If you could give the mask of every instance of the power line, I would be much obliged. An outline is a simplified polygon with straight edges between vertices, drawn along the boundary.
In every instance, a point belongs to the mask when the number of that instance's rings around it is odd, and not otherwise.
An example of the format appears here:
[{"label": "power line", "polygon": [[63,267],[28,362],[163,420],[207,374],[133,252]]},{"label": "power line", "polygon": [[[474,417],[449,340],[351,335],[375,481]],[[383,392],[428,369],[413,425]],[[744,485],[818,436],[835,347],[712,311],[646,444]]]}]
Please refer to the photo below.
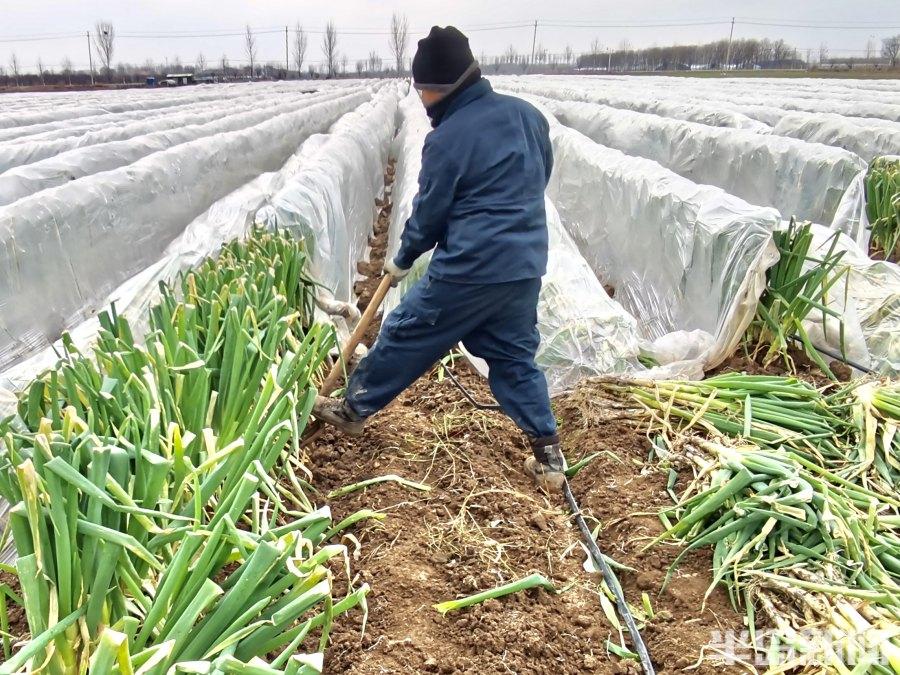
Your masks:
[{"label": "power line", "polygon": [[[720,17],[691,20],[671,20],[657,19],[633,21],[543,20],[538,20],[539,27],[577,29],[634,29],[708,26],[730,24],[731,17]],[[735,24],[767,27],[856,30],[897,30],[900,25],[889,25],[881,21],[857,21],[777,20],[752,17],[735,17]],[[145,31],[134,30],[118,32],[117,39],[189,39],[239,37],[245,36],[247,27],[237,28],[198,30]],[[80,38],[84,33],[57,32],[32,34],[0,35],[0,43],[53,41]],[[533,22],[525,22],[520,20],[467,25],[462,28],[469,32],[489,32],[533,28]],[[369,28],[339,28],[339,35],[356,35],[389,36],[391,31]],[[254,35],[274,34],[283,32],[283,26],[249,27]],[[325,33],[325,28],[304,28],[305,32],[316,35]],[[411,32],[427,32],[428,28],[411,29]]]}]

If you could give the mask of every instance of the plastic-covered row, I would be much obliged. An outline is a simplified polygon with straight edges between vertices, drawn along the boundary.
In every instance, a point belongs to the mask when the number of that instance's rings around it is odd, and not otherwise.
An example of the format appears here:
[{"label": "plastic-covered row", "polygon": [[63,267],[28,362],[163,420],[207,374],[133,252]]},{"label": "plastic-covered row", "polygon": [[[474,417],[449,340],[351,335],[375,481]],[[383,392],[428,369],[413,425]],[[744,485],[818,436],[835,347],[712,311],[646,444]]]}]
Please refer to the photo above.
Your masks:
[{"label": "plastic-covered row", "polygon": [[180,123],[170,128],[146,133],[130,138],[83,146],[31,163],[9,169],[0,175],[0,206],[5,206],[34,193],[133,163],[142,158],[178,145],[228,132],[251,128],[283,114],[291,114],[308,106],[347,95],[345,91],[312,95],[285,96],[259,99],[258,104],[242,108],[238,106],[233,109],[215,109],[203,119],[193,122],[185,115]]},{"label": "plastic-covered row", "polygon": [[714,185],[753,204],[774,207],[787,217],[792,215],[820,223],[830,222],[846,188],[866,165],[861,158],[845,150],[774,135],[762,135],[742,130],[718,128],[595,104],[559,101],[542,97],[541,102],[566,125],[578,130],[599,143],[632,155],[646,157],[699,184]]},{"label": "plastic-covered row", "polygon": [[96,311],[98,304],[119,284],[157,259],[167,244],[194,218],[216,201],[259,174],[279,168],[309,135],[326,130],[337,118],[371,97],[369,91],[359,91],[340,98],[317,103],[248,128],[203,138],[146,156],[133,164],[38,193],[0,210],[0,361],[0,368],[52,342],[63,332]]},{"label": "plastic-covered row", "polygon": [[206,123],[243,112],[260,111],[288,100],[312,100],[312,96],[298,92],[294,95],[283,94],[277,98],[270,96],[248,96],[220,101],[196,103],[171,108],[135,119],[131,119],[118,123],[107,122],[89,127],[75,127],[22,137],[0,142],[0,174],[12,168],[36,162],[75,149],[117,141],[127,140],[161,131],[176,129],[186,126]]},{"label": "plastic-covered row", "polygon": [[607,85],[597,86],[583,78],[496,77],[497,86],[511,91],[537,94],[563,100],[597,103],[619,108],[714,126],[748,130],[757,133],[772,133],[769,125],[738,112],[711,105],[689,101],[667,98],[652,90],[639,88],[636,93],[632,86],[626,90]]}]

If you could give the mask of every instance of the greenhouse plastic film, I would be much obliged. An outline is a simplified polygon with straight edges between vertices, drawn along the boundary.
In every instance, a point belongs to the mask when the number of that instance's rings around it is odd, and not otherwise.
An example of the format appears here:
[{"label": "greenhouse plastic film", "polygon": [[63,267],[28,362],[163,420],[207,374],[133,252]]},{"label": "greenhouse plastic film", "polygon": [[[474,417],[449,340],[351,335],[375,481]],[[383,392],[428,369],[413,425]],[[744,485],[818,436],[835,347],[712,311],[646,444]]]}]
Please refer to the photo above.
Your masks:
[{"label": "greenhouse plastic film", "polygon": [[836,115],[800,113],[791,113],[783,116],[774,127],[775,134],[842,148],[858,155],[868,163],[878,156],[900,152],[900,123],[889,126],[866,126],[855,123],[846,118]]},{"label": "greenhouse plastic film", "polygon": [[22,142],[57,139],[136,121],[150,119],[154,117],[182,111],[193,106],[210,105],[260,97],[283,91],[287,93],[298,93],[306,91],[332,89],[336,87],[312,86],[307,81],[302,87],[294,86],[287,88],[268,86],[262,83],[257,83],[250,87],[243,84],[237,85],[218,85],[225,88],[218,97],[210,101],[200,101],[186,97],[178,104],[161,108],[141,108],[114,113],[107,112],[45,122],[5,128],[0,128],[0,142]]},{"label": "greenhouse plastic film", "polygon": [[[562,227],[552,203],[547,199],[547,213],[550,247],[547,273],[544,277],[538,307],[538,325],[542,341],[535,361],[545,373],[552,395],[567,390],[584,377],[613,373],[623,373],[638,367],[638,340],[634,319],[607,295]],[[411,94],[401,104],[402,124],[393,149],[397,161],[393,193],[394,199],[387,251],[388,258],[396,255],[403,227],[411,212],[413,199],[417,191],[423,143],[430,126],[417,96]],[[425,272],[430,254],[426,254],[417,260],[411,273],[385,299],[385,315],[398,304],[402,295]],[[486,374],[486,365],[479,359],[470,357],[482,374]]]},{"label": "greenhouse plastic film", "polygon": [[[862,170],[855,178],[846,191],[831,222],[831,228],[847,235],[864,252],[869,251],[871,228],[867,213],[866,186],[867,170]],[[883,155],[887,160],[900,162],[900,155]]]},{"label": "greenhouse plastic film", "polygon": [[307,106],[346,95],[336,92],[308,98],[303,95],[261,99],[247,110],[236,107],[236,111],[222,110],[208,120],[193,123],[186,117],[177,127],[145,134],[132,138],[81,147],[29,164],[13,168],[0,175],[0,206],[10,204],[31,194],[102,172],[130,164],[146,156],[178,145],[214,135],[248,128],[265,122],[281,114],[295,112]]},{"label": "greenhouse plastic film", "polygon": [[649,160],[633,157],[597,144],[582,135],[559,124],[551,124],[555,165],[548,191],[568,232],[600,281],[614,289],[614,297],[636,319],[645,350],[662,363],[696,360],[702,369],[714,368],[732,353],[755,312],[756,303],[765,286],[765,270],[778,259],[771,236],[781,219],[774,209],[753,206],[714,187],[695,184]]},{"label": "greenhouse plastic film", "polygon": [[256,112],[292,101],[312,100],[312,96],[298,93],[293,96],[282,95],[277,98],[246,97],[242,99],[201,103],[177,107],[143,119],[131,120],[123,124],[106,124],[99,128],[77,132],[58,138],[40,138],[28,137],[0,143],[0,174],[12,168],[30,164],[79,148],[132,139],[161,131],[176,130],[191,125],[199,125],[247,112]]},{"label": "greenhouse plastic film", "polygon": [[[81,118],[108,116],[137,111],[161,111],[186,103],[211,102],[251,93],[267,93],[273,91],[285,91],[309,88],[306,83],[277,83],[249,85],[245,83],[222,85],[211,88],[203,87],[186,87],[179,90],[163,91],[159,90],[136,93],[132,90],[119,92],[104,92],[94,97],[81,96],[72,100],[70,105],[47,106],[46,96],[39,98],[33,108],[0,115],[0,129],[24,129],[38,125],[50,125],[56,123],[74,123]],[[321,89],[336,89],[352,86],[348,81],[333,84],[329,83]]]},{"label": "greenhouse plastic film", "polygon": [[844,253],[837,270],[845,270],[846,276],[837,282],[830,293],[828,303],[840,315],[844,325],[844,335],[841,341],[840,324],[831,316],[825,324],[820,313],[812,312],[805,326],[814,344],[828,348],[835,353],[843,351],[849,359],[884,375],[895,377],[900,376],[900,266],[890,262],[872,260],[846,235],[818,225],[813,225],[814,250],[824,256],[831,248],[834,236],[838,236],[836,250]]},{"label": "greenhouse plastic film", "polygon": [[338,301],[349,302],[354,299],[353,284],[356,277],[356,264],[367,257],[368,240],[374,219],[375,199],[381,196],[384,186],[384,168],[387,163],[389,146],[394,133],[398,97],[394,86],[370,104],[345,116],[334,125],[329,134],[311,138],[305,143],[300,156],[303,169],[293,175],[256,217],[258,222],[286,229],[307,240],[311,258],[311,273]]},{"label": "greenhouse plastic film", "polygon": [[131,165],[48,190],[0,210],[0,321],[0,366],[5,366],[55,341],[61,333],[89,316],[116,286],[154,262],[189,221],[225,195],[261,173],[279,168],[307,136],[326,129],[341,115],[370,98],[369,92],[360,92],[281,115],[251,128],[203,138],[148,156]]},{"label": "greenhouse plastic film", "polygon": [[816,222],[830,222],[845,190],[865,164],[861,158],[845,150],[774,135],[762,135],[734,129],[724,129],[586,103],[574,103],[540,99],[562,123],[579,131],[598,143],[634,155],[653,160],[698,184],[714,185],[753,204],[776,207],[786,218],[793,215]]},{"label": "greenhouse plastic film", "polygon": [[710,105],[667,99],[650,90],[622,91],[605,86],[599,87],[585,86],[582,80],[535,77],[521,78],[498,78],[498,86],[514,91],[549,96],[555,99],[605,104],[612,107],[647,113],[713,126],[741,129],[764,134],[771,133],[772,129],[769,125],[737,112]]},{"label": "greenhouse plastic film", "polygon": [[[216,253],[224,243],[243,236],[257,219],[257,214],[296,176],[308,170],[317,171],[322,169],[306,165],[310,147],[329,146],[330,134],[352,133],[355,126],[384,135],[380,146],[371,139],[366,146],[365,162],[373,174],[357,180],[359,189],[365,192],[376,180],[375,164],[385,157],[394,122],[391,97],[396,109],[396,92],[389,88],[372,104],[364,103],[353,112],[346,114],[332,126],[330,133],[311,136],[277,171],[264,173],[220,199],[187,225],[181,234],[172,241],[159,258],[143,270],[120,285],[102,302],[104,306],[114,301],[119,315],[124,316],[139,333],[145,324],[148,309],[158,298],[159,281],[172,281],[184,270],[195,267],[207,257]],[[23,388],[39,373],[53,366],[58,359],[56,346],[46,348],[0,373],[0,418],[15,412],[15,393]],[[71,330],[72,341],[80,350],[87,351],[96,338],[100,323],[95,316],[80,323]],[[371,228],[371,203],[368,223],[358,226]],[[377,181],[383,181],[380,165],[377,169]],[[309,251],[313,257],[320,255],[315,251]]]}]

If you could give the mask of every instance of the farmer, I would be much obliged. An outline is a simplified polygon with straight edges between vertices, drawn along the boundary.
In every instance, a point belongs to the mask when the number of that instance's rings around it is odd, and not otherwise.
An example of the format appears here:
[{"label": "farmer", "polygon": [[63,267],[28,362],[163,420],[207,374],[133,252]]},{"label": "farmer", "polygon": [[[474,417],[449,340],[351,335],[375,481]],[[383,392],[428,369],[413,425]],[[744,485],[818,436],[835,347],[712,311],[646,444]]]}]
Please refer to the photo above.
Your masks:
[{"label": "farmer", "polygon": [[413,81],[433,127],[424,142],[418,192],[402,235],[398,254],[383,266],[396,283],[407,275],[417,258],[435,248],[426,273],[406,294],[397,308],[385,319],[375,345],[350,376],[344,399],[318,397],[313,415],[349,434],[362,435],[365,420],[386,406],[458,342],[488,363],[490,388],[505,413],[526,433],[534,456],[527,459],[524,467],[539,485],[552,489],[561,486],[564,467],[546,382],[533,360],[539,343],[536,307],[549,252],[544,197],[553,162],[548,123],[538,110],[521,99],[495,93],[473,57],[467,37],[455,28],[434,27],[419,43],[412,65]]}]

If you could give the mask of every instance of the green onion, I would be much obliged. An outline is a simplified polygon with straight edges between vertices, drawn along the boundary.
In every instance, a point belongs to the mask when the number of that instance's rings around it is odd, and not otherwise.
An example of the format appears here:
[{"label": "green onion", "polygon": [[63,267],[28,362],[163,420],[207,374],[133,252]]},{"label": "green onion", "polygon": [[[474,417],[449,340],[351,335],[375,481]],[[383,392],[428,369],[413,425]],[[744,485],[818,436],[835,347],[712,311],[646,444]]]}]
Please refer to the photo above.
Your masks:
[{"label": "green onion", "polygon": [[537,588],[542,588],[553,593],[557,592],[555,586],[543,575],[536,573],[523,578],[470,596],[433,605],[433,607],[443,615],[451,611],[457,610],[514,593]]}]

